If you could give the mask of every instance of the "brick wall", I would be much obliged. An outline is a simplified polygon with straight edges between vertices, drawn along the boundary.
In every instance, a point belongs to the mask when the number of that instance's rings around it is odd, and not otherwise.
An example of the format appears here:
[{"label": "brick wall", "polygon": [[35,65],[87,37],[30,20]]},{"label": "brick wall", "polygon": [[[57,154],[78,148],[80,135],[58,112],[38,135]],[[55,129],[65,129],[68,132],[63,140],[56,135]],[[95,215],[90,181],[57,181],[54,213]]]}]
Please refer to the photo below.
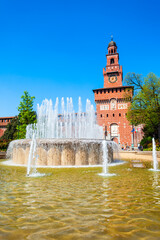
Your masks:
[{"label": "brick wall", "polygon": [[0,120],[0,137],[2,137],[6,129],[6,127],[11,121],[14,117],[1,117]]},{"label": "brick wall", "polygon": [[[97,121],[99,125],[103,126],[104,132],[104,136],[107,139],[113,140],[118,143],[122,147],[131,146],[133,142],[133,133],[131,132],[133,128],[130,124],[126,117],[127,115],[128,108],[130,104],[130,100],[133,94],[133,87],[129,86],[122,86],[123,75],[122,68],[119,64],[119,55],[117,52],[117,48],[116,43],[112,41],[109,45],[108,50],[108,54],[106,55],[107,59],[107,66],[103,69],[104,81],[104,88],[96,89],[93,90],[95,98],[96,107],[97,115]],[[139,138],[136,143],[137,144],[141,139]],[[113,81],[111,81],[110,77],[113,77]],[[128,102],[126,99],[126,94],[128,97]]]}]

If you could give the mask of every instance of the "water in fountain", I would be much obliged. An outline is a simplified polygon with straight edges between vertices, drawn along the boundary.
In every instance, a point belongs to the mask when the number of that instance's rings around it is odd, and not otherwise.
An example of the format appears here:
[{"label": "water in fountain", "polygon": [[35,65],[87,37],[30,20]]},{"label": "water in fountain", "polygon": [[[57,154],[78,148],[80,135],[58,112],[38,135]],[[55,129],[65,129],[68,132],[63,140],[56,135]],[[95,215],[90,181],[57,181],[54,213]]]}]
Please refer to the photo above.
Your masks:
[{"label": "water in fountain", "polygon": [[36,171],[36,141],[35,134],[33,134],[31,143],[30,144],[30,149],[28,158],[27,171],[27,175],[28,177],[31,173],[31,169],[32,170],[34,174]]},{"label": "water in fountain", "polygon": [[32,124],[27,126],[26,138],[32,139],[30,147],[30,151],[29,155],[28,162],[27,174],[31,174],[30,173],[32,162],[35,162],[36,143],[36,139],[53,139],[51,138],[60,139],[99,139],[103,139],[103,128],[96,124],[96,116],[94,108],[90,101],[87,98],[85,112],[82,112],[82,106],[81,99],[79,96],[78,105],[78,111],[76,114],[74,110],[72,98],[67,98],[66,105],[63,97],[60,102],[60,107],[59,104],[59,100],[57,97],[54,109],[53,106],[52,100],[48,100],[46,99],[42,102],[41,107],[38,103],[37,110],[37,124]]},{"label": "water in fountain", "polygon": [[[83,165],[84,163],[91,164],[95,163],[99,164],[102,160],[98,159],[102,152],[103,168],[103,174],[108,176],[108,162],[113,161],[113,151],[116,143],[109,141],[103,140],[103,128],[96,123],[96,115],[93,106],[87,98],[85,113],[82,110],[81,97],[78,101],[78,112],[75,114],[72,98],[67,98],[66,104],[62,97],[60,107],[58,97],[57,99],[54,108],[51,100],[45,99],[40,106],[37,107],[37,123],[27,126],[26,140],[19,140],[13,144],[12,149],[15,149],[13,156],[15,164],[17,158],[19,163],[21,160],[19,154],[28,154],[26,146],[30,145],[30,150],[28,162],[27,174],[31,174],[33,168],[32,166],[36,166],[36,151],[40,154],[38,160],[38,165],[49,165],[51,166],[55,164],[65,165],[69,164],[74,165]],[[42,148],[46,157],[46,161],[43,161],[44,156],[40,153]],[[96,145],[96,149],[92,148]],[[99,155],[96,157],[97,151]],[[56,154],[58,154],[58,161]],[[79,149],[76,152],[75,149]],[[88,159],[86,160],[87,155]]]},{"label": "water in fountain", "polygon": [[32,124],[27,126],[26,138],[32,138],[33,132],[35,132],[36,138],[74,138],[83,139],[81,138],[88,139],[103,139],[103,128],[96,123],[96,116],[94,108],[90,101],[87,98],[85,112],[82,112],[82,106],[81,99],[79,96],[78,107],[78,113],[75,113],[74,109],[73,104],[72,98],[67,98],[67,102],[65,106],[64,98],[61,99],[61,111],[60,109],[61,114],[58,114],[59,106],[59,101],[57,97],[55,105],[53,110],[52,100],[45,99],[42,103],[40,107],[38,104],[37,111],[37,124]]},{"label": "water in fountain", "polygon": [[104,140],[102,143],[103,158],[103,172],[104,174],[108,174],[108,153],[107,142]]},{"label": "water in fountain", "polygon": [[27,169],[27,177],[38,177],[46,175],[38,172],[37,173],[36,164],[38,156],[36,150],[37,150],[36,147],[37,144],[36,141],[35,133],[33,133],[32,140],[30,144],[30,149],[28,158]]},{"label": "water in fountain", "polygon": [[152,150],[153,164],[153,169],[151,169],[149,170],[156,171],[160,171],[158,168],[158,163],[156,149],[155,139],[153,137],[152,140]]},{"label": "water in fountain", "polygon": [[153,161],[153,169],[156,171],[158,168],[158,163],[157,158],[156,147],[155,140],[156,139],[152,138],[152,147]]},{"label": "water in fountain", "polygon": [[[103,140],[102,143],[103,160],[103,168],[102,173],[98,174],[98,175],[106,177],[107,176],[113,176],[116,174],[112,174],[108,172],[108,148],[107,144],[109,144],[111,143],[109,143],[105,140]],[[114,141],[112,144],[111,142],[112,147],[114,145]]]}]

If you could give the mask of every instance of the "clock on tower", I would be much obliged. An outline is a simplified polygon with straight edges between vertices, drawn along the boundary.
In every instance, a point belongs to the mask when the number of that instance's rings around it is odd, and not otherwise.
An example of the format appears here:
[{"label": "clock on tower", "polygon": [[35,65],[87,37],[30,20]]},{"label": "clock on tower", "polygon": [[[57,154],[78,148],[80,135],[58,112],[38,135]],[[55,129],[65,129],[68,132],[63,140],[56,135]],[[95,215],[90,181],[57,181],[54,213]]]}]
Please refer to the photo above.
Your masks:
[{"label": "clock on tower", "polygon": [[109,82],[111,83],[115,83],[117,80],[117,76],[116,75],[112,75],[108,77]]}]

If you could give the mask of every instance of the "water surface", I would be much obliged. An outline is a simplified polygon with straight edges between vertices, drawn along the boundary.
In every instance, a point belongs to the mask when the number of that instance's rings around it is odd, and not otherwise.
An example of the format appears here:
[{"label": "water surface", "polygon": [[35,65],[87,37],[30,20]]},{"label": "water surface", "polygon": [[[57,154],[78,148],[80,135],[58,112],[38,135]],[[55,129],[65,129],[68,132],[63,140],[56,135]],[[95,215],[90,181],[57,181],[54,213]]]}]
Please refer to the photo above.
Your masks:
[{"label": "water surface", "polygon": [[94,239],[98,240],[109,239],[117,240],[130,239],[160,239],[160,172],[154,172],[143,169],[130,168],[129,164],[127,163],[122,165],[109,167],[109,173],[116,173],[116,176],[105,178],[98,175],[101,171],[101,168],[45,169],[39,169],[39,173],[47,173],[42,177],[26,177],[26,168],[0,165],[0,239],[14,240],[23,239],[35,240],[54,239],[65,240]]}]

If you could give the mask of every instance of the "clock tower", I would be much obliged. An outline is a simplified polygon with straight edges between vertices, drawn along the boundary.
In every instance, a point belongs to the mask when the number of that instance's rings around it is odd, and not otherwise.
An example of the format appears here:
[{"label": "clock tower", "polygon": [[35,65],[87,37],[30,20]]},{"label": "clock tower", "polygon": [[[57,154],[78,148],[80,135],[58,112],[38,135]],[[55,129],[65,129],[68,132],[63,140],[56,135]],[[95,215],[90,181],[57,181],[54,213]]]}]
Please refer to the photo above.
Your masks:
[{"label": "clock tower", "polygon": [[111,41],[108,46],[108,54],[106,55],[107,61],[107,63],[106,68],[103,69],[104,83],[104,88],[111,87],[122,86],[123,75],[122,70],[122,66],[119,65],[119,53],[117,51],[117,46],[115,42],[114,42],[112,38]]},{"label": "clock tower", "polygon": [[132,132],[132,127],[127,119],[127,112],[130,105],[130,100],[133,94],[133,86],[123,86],[122,83],[123,77],[122,66],[119,65],[119,54],[117,51],[117,46],[115,42],[114,42],[112,38],[108,46],[108,52],[106,56],[107,60],[107,66],[103,69],[104,83],[104,88],[95,89],[93,90],[95,99],[97,115],[97,121],[100,126],[103,126],[104,134],[105,139],[112,140],[119,144],[121,147],[126,148],[131,147],[134,138]]}]

